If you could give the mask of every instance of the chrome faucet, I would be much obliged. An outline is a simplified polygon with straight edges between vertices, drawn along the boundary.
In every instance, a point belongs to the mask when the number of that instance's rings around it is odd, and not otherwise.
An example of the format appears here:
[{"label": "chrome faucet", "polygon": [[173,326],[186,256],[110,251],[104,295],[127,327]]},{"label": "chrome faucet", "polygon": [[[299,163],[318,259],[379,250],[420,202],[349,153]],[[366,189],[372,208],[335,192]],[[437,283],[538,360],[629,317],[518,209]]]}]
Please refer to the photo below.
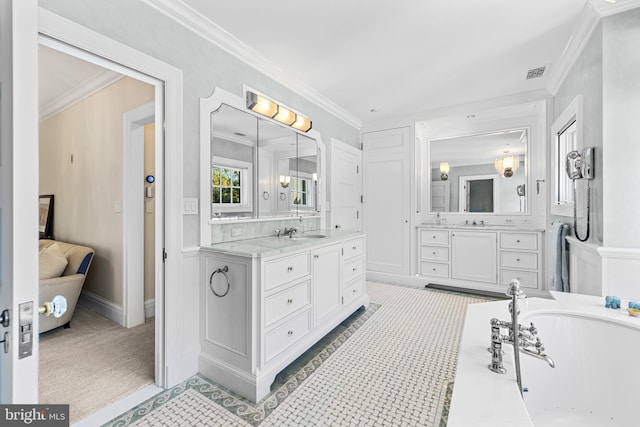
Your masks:
[{"label": "chrome faucet", "polygon": [[[509,309],[511,316],[511,322],[501,321],[495,318],[491,319],[491,345],[489,349],[491,356],[491,364],[487,367],[494,372],[504,374],[506,370],[503,365],[502,354],[502,344],[512,344],[514,351],[514,361],[516,372],[516,379],[521,395],[522,393],[522,386],[519,355],[522,353],[546,361],[550,367],[554,368],[556,363],[547,355],[543,353],[545,348],[539,337],[536,336],[538,331],[532,322],[527,328],[518,323],[519,307],[518,309],[517,300],[526,297],[520,288],[520,284],[517,279],[513,279],[510,283],[506,294],[512,298],[509,304]],[[507,329],[509,333],[504,335],[499,332],[501,328]]]},{"label": "chrome faucet", "polygon": [[289,235],[290,238],[294,237],[293,236],[297,231],[297,229],[292,227],[293,228],[286,228],[286,226],[283,232],[284,237],[285,236]]}]

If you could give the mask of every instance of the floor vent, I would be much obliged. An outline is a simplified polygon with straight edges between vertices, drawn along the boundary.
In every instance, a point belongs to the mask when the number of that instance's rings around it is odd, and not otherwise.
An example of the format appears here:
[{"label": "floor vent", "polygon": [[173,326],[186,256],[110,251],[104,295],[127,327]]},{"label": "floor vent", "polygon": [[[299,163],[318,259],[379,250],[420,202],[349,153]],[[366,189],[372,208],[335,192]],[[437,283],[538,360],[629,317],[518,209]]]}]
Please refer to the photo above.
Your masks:
[{"label": "floor vent", "polygon": [[530,69],[527,73],[526,80],[530,79],[542,77],[544,72],[546,68],[546,66],[542,66],[534,69]]}]

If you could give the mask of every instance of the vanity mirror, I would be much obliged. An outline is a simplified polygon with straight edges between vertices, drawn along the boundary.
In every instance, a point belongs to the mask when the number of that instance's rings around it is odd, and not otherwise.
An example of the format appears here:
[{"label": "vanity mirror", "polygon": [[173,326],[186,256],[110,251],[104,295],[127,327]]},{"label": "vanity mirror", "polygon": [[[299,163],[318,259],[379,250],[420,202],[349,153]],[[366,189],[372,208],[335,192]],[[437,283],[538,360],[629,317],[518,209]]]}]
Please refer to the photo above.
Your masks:
[{"label": "vanity mirror", "polygon": [[205,174],[201,181],[201,213],[203,217],[203,242],[207,242],[206,226],[220,220],[230,220],[243,221],[270,218],[282,218],[321,215],[321,196],[323,188],[321,167],[324,148],[319,133],[313,129],[303,134],[290,127],[252,113],[244,105],[243,99],[217,88],[212,97],[201,100],[201,167]]},{"label": "vanity mirror", "polygon": [[529,133],[527,128],[502,130],[467,136],[430,140],[428,145],[429,161],[428,181],[430,186],[430,213],[440,212],[514,214],[528,212],[528,167],[527,160]]}]

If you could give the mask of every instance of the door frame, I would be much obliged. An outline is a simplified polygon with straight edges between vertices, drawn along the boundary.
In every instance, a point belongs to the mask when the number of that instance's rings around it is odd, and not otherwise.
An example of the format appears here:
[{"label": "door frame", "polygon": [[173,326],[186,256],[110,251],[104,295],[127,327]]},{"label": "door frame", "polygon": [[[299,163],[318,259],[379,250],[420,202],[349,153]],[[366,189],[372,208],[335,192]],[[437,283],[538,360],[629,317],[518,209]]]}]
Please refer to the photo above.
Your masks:
[{"label": "door frame", "polygon": [[[180,291],[177,287],[181,280],[182,247],[183,141],[183,75],[180,69],[46,10],[38,7],[38,30],[41,35],[105,59],[100,65],[112,69],[115,63],[124,66],[116,71],[140,80],[139,73],[154,77],[149,83],[155,85],[155,106],[156,130],[156,147],[160,144],[161,150],[156,152],[156,170],[164,170],[163,192],[156,192],[156,226],[156,236],[163,236],[165,245],[157,245],[156,259],[165,261],[156,263],[155,346],[155,375],[157,385],[166,388],[171,387],[184,379],[186,370],[190,375],[192,367],[180,368],[180,363],[184,356],[180,346],[179,316],[180,310]],[[165,164],[164,158],[172,160]],[[165,217],[160,217],[161,211]]]},{"label": "door frame", "polygon": [[[143,197],[141,190],[144,186],[140,180],[144,173],[144,126],[155,121],[155,100],[127,112],[123,116],[123,210],[123,292],[122,325],[128,328],[143,324],[145,320],[144,281],[144,262],[145,250],[144,233],[145,201],[146,193]],[[162,171],[156,169],[154,175],[160,184],[154,183],[154,191],[162,192]],[[160,247],[155,249],[156,254],[161,249],[162,238],[156,235],[155,245]],[[156,143],[155,152],[162,148],[162,144]],[[156,283],[155,289],[163,285]],[[155,206],[154,214],[156,210],[162,206]],[[155,258],[156,264],[160,260]]]},{"label": "door frame", "polygon": [[499,206],[499,190],[498,185],[499,179],[499,174],[481,174],[479,175],[464,175],[459,177],[459,186],[458,190],[459,194],[459,212],[469,213],[467,210],[467,194],[466,187],[470,181],[483,180],[492,180],[493,194],[493,209],[492,213],[496,213]]}]

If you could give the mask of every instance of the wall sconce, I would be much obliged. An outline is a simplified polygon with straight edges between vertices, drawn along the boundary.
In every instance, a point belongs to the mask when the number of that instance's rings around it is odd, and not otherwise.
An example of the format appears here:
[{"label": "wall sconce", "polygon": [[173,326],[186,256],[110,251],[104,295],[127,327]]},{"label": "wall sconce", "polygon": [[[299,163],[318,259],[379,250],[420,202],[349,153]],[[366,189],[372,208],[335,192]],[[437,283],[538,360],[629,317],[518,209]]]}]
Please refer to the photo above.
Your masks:
[{"label": "wall sconce", "polygon": [[312,123],[310,119],[299,114],[269,99],[247,90],[246,95],[246,107],[257,113],[278,121],[288,126],[290,126],[303,132],[308,132],[312,127]]},{"label": "wall sconce", "polygon": [[318,178],[317,172],[316,174],[315,171],[312,175],[312,178],[314,182],[317,182]]},{"label": "wall sconce", "polygon": [[[519,158],[514,156],[504,156],[506,157],[496,158],[494,165],[495,169],[505,178],[509,178],[513,176],[514,172],[518,169],[519,165]],[[505,155],[509,153],[507,149],[504,153]]]},{"label": "wall sconce", "polygon": [[441,162],[440,164],[441,180],[445,181],[446,180],[448,179],[448,174],[450,170],[450,166],[448,162]]},{"label": "wall sconce", "polygon": [[280,184],[282,188],[286,188],[289,186],[291,178],[290,176],[286,176],[281,175],[279,178]]}]

